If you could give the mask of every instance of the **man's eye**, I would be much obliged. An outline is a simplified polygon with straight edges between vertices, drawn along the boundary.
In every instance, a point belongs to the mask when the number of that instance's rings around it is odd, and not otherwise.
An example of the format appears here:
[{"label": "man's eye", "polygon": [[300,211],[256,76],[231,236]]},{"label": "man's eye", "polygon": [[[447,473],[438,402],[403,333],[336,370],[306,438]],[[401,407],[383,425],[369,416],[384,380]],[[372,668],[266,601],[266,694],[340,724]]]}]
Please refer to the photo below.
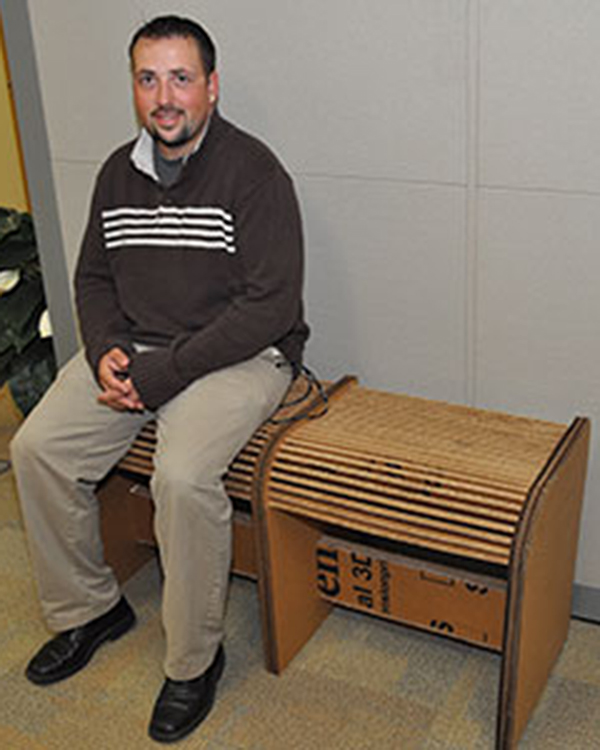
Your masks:
[{"label": "man's eye", "polygon": [[139,85],[145,88],[148,88],[153,85],[154,81],[154,77],[150,75],[140,75],[137,80]]},{"label": "man's eye", "polygon": [[183,86],[187,85],[190,81],[189,75],[186,73],[180,72],[174,75],[174,81],[178,86]]}]

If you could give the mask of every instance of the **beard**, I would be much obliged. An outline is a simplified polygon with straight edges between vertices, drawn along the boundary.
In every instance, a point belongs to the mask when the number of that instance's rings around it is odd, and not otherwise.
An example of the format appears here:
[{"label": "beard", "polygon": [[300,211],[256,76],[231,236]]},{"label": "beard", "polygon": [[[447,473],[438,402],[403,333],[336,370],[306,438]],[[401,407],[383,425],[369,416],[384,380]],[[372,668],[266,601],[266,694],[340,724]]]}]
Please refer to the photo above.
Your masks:
[{"label": "beard", "polygon": [[[193,142],[198,136],[204,127],[208,118],[205,118],[194,127],[186,122],[181,130],[170,138],[161,134],[157,127],[153,124],[147,129],[156,143],[161,145],[167,149],[177,150]],[[180,110],[169,110],[183,116],[185,113]],[[153,115],[168,111],[166,110],[156,110]]]},{"label": "beard", "polygon": [[156,142],[162,145],[166,148],[175,150],[187,145],[196,136],[191,131],[188,126],[185,126],[180,133],[172,139],[168,139],[164,137],[154,128],[150,129],[150,134],[154,140]]}]

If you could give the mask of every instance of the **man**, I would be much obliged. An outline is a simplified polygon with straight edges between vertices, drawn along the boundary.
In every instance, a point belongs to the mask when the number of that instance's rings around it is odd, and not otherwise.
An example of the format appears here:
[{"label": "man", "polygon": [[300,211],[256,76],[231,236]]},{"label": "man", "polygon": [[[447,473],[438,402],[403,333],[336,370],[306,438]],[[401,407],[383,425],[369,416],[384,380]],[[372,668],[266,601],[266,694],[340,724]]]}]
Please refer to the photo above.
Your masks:
[{"label": "man", "polygon": [[166,15],[149,22],[134,35],[130,47],[134,101],[141,128],[139,138],[114,152],[99,173],[75,278],[77,308],[85,351],[70,361],[16,436],[12,446],[13,460],[43,613],[55,635],[32,659],[25,674],[34,684],[49,685],[74,674],[88,663],[99,646],[128,632],[136,618],[103,558],[94,486],[123,455],[144,422],[157,418],[158,440],[151,488],[156,507],[155,529],[165,576],[162,611],[166,639],[165,680],[153,711],[148,733],[157,741],[172,742],[190,733],[209,713],[224,665],[223,622],[230,559],[231,505],[221,482],[229,463],[263,421],[277,408],[299,366],[308,332],[302,313],[302,236],[298,208],[291,180],[266,146],[222,119],[216,108],[219,91],[214,45],[205,30],[191,20]]}]

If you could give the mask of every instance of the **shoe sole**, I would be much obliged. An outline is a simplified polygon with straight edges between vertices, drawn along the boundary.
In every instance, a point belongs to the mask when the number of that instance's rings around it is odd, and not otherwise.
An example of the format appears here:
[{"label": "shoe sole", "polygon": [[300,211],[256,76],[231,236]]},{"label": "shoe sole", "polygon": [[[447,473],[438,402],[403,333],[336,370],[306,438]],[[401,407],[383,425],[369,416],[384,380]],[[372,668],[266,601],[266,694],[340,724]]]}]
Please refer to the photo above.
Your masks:
[{"label": "shoe sole", "polygon": [[211,699],[204,709],[195,717],[193,722],[182,728],[179,732],[175,733],[164,734],[151,728],[149,730],[149,736],[153,739],[164,744],[177,742],[192,733],[206,718],[212,709],[215,701],[218,683],[223,673],[225,665],[225,655],[223,651],[223,656],[218,663],[213,678],[213,689]]},{"label": "shoe sole", "polygon": [[109,641],[115,641],[127,633],[136,623],[136,618],[134,612],[128,618],[116,624],[111,628],[99,635],[92,645],[76,664],[59,672],[54,673],[50,676],[41,676],[27,669],[26,674],[27,679],[34,684],[41,686],[47,686],[61,681],[75,674],[81,670],[89,663],[100,646]]}]

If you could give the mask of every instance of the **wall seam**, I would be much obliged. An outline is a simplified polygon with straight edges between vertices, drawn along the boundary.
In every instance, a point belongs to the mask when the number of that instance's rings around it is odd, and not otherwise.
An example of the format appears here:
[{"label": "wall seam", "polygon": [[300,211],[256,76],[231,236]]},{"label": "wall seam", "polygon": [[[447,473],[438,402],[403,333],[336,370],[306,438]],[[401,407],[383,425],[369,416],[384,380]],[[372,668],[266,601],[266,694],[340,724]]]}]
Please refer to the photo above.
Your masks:
[{"label": "wall seam", "polygon": [[473,406],[477,404],[477,378],[478,302],[478,234],[479,224],[478,201],[479,163],[479,129],[480,123],[479,110],[480,72],[480,17],[479,0],[468,0],[466,24],[466,152],[465,255],[465,399],[466,403]]}]

